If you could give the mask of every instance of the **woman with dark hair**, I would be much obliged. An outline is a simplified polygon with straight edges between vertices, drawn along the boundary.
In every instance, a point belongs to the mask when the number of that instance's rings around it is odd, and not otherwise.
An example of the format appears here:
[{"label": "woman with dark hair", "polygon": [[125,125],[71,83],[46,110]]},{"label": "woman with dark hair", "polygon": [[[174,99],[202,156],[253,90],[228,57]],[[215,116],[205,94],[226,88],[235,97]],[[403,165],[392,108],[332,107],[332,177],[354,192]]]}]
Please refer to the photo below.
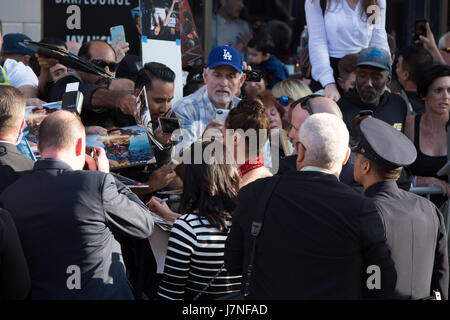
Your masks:
[{"label": "woman with dark hair", "polygon": [[264,165],[263,149],[268,139],[269,121],[266,115],[262,101],[256,98],[245,98],[239,102],[237,106],[230,110],[223,127],[223,141],[232,154],[239,168],[241,180],[240,186],[241,188],[257,179],[272,176],[271,172]]},{"label": "woman with dark hair", "polygon": [[[239,291],[241,284],[241,274],[231,275],[223,268],[225,243],[231,226],[231,214],[235,209],[239,187],[239,174],[237,169],[223,144],[216,140],[210,141],[193,143],[190,149],[186,150],[191,164],[185,163],[183,195],[181,201],[181,215],[171,211],[165,203],[161,204],[160,199],[153,197],[148,204],[150,210],[158,214],[167,220],[175,221],[171,231],[165,263],[164,272],[159,288],[158,295],[163,299],[192,300],[205,288],[199,299],[215,299],[227,294]],[[194,153],[201,151],[201,163],[195,164],[196,157]],[[215,278],[211,285],[207,287],[213,277],[220,271],[220,274]],[[211,154],[205,155],[209,150]]]},{"label": "woman with dark hair", "polygon": [[437,186],[442,188],[444,196],[450,195],[450,188],[447,181],[447,176],[437,176],[437,171],[443,167],[447,161],[447,141],[446,126],[449,120],[450,102],[450,66],[444,65],[435,65],[424,72],[418,83],[417,89],[419,96],[425,101],[425,112],[420,115],[411,115],[407,117],[405,127],[405,133],[414,144],[417,150],[417,159],[409,168],[416,177],[415,182],[415,186]]}]

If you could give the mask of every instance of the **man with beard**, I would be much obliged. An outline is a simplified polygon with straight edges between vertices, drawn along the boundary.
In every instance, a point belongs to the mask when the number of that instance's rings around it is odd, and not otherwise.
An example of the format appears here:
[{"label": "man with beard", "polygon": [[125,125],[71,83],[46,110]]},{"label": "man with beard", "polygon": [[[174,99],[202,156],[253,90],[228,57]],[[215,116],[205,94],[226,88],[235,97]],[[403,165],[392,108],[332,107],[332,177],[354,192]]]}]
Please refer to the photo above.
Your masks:
[{"label": "man with beard", "polygon": [[381,48],[372,47],[361,50],[356,66],[356,87],[348,91],[338,102],[338,104],[343,114],[343,119],[346,124],[348,129],[355,139],[358,132],[353,132],[352,127],[356,128],[363,116],[358,113],[363,110],[371,110],[373,113],[373,117],[384,121],[395,127],[398,130],[403,132],[406,116],[408,112],[408,107],[401,97],[386,90],[386,86],[391,80],[392,64],[390,54]]},{"label": "man with beard", "polygon": [[205,131],[212,129],[216,130],[220,134],[222,130],[223,122],[216,118],[216,109],[230,109],[236,106],[240,100],[236,95],[239,91],[245,80],[245,73],[243,73],[243,61],[241,53],[232,47],[226,46],[220,46],[212,49],[211,53],[209,54],[208,61],[203,73],[206,85],[206,89],[199,89],[194,93],[180,100],[173,106],[173,110],[178,118],[182,120],[183,132],[183,140],[181,143],[180,150],[189,146],[203,135]]}]

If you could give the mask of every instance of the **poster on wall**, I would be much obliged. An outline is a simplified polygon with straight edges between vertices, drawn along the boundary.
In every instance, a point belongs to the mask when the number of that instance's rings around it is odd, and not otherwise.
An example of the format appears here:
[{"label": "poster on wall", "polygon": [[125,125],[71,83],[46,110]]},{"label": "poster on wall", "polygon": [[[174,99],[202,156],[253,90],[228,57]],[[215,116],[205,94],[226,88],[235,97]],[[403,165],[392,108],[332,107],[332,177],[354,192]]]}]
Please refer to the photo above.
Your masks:
[{"label": "poster on wall", "polygon": [[179,0],[139,0],[141,28],[142,34],[141,40],[142,52],[142,63],[155,62],[163,63],[174,71],[176,75],[175,83],[174,102],[182,98],[182,61],[180,33]]},{"label": "poster on wall", "polygon": [[141,5],[142,18],[141,22],[142,30],[142,35],[150,39],[169,41],[175,41],[180,38],[180,30],[179,0],[147,0],[145,1],[140,1]]},{"label": "poster on wall", "polygon": [[124,27],[126,40],[130,45],[130,54],[140,55],[140,39],[135,19],[139,4],[139,0],[42,0],[42,30],[43,38],[51,37],[65,41],[73,41],[81,43],[87,42],[93,40],[103,40],[111,44],[110,28],[114,26],[123,25]]},{"label": "poster on wall", "polygon": [[203,51],[201,43],[194,21],[191,9],[187,0],[183,0],[179,2],[180,22],[180,33],[181,39],[182,61],[183,68],[193,65],[197,60],[203,58]]}]

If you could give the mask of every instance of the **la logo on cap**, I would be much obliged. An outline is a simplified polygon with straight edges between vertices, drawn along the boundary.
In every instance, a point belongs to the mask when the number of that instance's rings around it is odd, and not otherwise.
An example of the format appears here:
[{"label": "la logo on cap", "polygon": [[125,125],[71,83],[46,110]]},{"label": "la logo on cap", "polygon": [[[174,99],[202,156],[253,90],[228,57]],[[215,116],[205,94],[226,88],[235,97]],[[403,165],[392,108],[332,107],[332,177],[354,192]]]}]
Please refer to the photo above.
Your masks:
[{"label": "la logo on cap", "polygon": [[230,60],[232,60],[232,56],[228,50],[227,49],[223,49],[224,51],[223,59],[226,60],[232,61]]}]

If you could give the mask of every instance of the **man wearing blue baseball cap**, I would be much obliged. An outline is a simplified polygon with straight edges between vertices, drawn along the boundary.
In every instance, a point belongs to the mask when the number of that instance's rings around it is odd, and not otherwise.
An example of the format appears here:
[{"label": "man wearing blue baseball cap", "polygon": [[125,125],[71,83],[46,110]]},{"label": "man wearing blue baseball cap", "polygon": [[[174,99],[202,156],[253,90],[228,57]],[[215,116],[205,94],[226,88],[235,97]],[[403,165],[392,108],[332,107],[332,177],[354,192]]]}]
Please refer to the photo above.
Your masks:
[{"label": "man wearing blue baseball cap", "polygon": [[[38,79],[36,75],[30,67],[27,66],[30,58],[34,53],[33,51],[22,46],[19,43],[25,40],[31,40],[30,38],[23,34],[14,33],[16,34],[7,34],[3,36],[3,44],[1,48],[1,57],[0,64],[3,68],[10,85],[19,89],[23,93],[26,98],[38,98]],[[2,36],[0,29],[0,37]]]},{"label": "man wearing blue baseball cap", "polygon": [[241,53],[232,47],[226,46],[219,46],[212,49],[209,55],[206,67],[203,73],[206,86],[179,101],[174,105],[173,109],[177,117],[182,120],[184,132],[183,133],[183,140],[180,145],[180,150],[190,146],[194,142],[200,138],[207,129],[216,129],[220,131],[223,125],[223,121],[216,119],[217,109],[224,109],[219,112],[226,114],[228,110],[236,106],[240,99],[236,96],[245,80],[245,75],[243,72],[243,61]]},{"label": "man wearing blue baseball cap", "polygon": [[351,134],[354,138],[359,134],[352,129],[357,127],[363,116],[367,116],[371,110],[373,117],[385,121],[400,131],[404,131],[404,125],[408,111],[408,107],[404,100],[399,96],[386,91],[387,85],[391,80],[392,64],[390,53],[383,49],[375,47],[371,47],[362,50],[359,55],[356,66],[356,87],[348,91],[338,102],[338,104],[343,114],[343,119],[347,126]]}]

